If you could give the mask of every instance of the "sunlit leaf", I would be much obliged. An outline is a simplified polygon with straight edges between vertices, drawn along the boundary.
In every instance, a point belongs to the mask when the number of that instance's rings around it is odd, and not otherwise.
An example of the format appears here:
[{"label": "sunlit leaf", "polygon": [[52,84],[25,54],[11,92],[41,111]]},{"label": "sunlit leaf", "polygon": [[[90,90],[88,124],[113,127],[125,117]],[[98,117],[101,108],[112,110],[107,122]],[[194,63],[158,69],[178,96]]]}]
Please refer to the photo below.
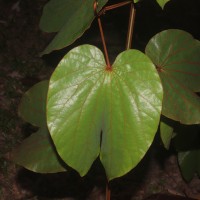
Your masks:
[{"label": "sunlit leaf", "polygon": [[99,154],[109,180],[123,175],[135,167],[145,154],[152,142],[158,126],[160,116],[162,100],[162,89],[158,74],[149,58],[142,53],[136,50],[129,50],[122,53],[118,56],[113,66],[112,70],[107,70],[103,55],[101,51],[95,47],[90,45],[84,45],[71,50],[61,61],[51,77],[47,101],[47,121],[49,129],[57,150],[62,159],[70,166],[77,170],[82,176],[86,174],[94,161]]},{"label": "sunlit leaf", "polygon": [[159,73],[163,86],[164,92],[164,96],[162,114],[167,117],[185,124],[196,124],[200,123],[200,99],[194,92],[200,91],[200,42],[194,39],[189,33],[179,30],[171,29],[159,33],[152,38],[147,45],[146,49],[146,53],[151,59],[155,65]]},{"label": "sunlit leaf", "polygon": [[33,134],[22,142],[13,152],[13,160],[18,164],[32,171],[42,173],[52,173],[66,171],[54,148],[48,131],[47,128],[41,128],[40,130]]},{"label": "sunlit leaf", "polygon": [[163,9],[166,3],[170,1],[171,0],[156,0],[157,2],[161,7]]},{"label": "sunlit leaf", "polygon": [[41,173],[51,173],[55,172],[66,171],[61,162],[55,150],[48,131],[46,123],[46,102],[48,86],[49,81],[41,81],[26,92],[22,98],[19,108],[19,112],[21,117],[26,121],[36,126],[40,127],[38,131],[27,138],[16,148],[13,150],[12,155],[13,160],[18,164],[30,170]]},{"label": "sunlit leaf", "polygon": [[[47,32],[58,32],[56,36],[42,53],[43,54],[47,54],[54,50],[60,49],[69,45],[82,35],[90,26],[94,18],[94,10],[93,8],[94,0],[75,0],[77,1],[71,0],[50,0],[46,5],[44,9],[40,24],[41,29]],[[98,9],[100,10],[105,4],[108,0],[98,0]]]},{"label": "sunlit leaf", "polygon": [[178,154],[178,159],[180,168],[183,176],[185,180],[189,181],[193,178],[196,173],[200,176],[200,150],[190,150],[192,151],[180,152]]}]

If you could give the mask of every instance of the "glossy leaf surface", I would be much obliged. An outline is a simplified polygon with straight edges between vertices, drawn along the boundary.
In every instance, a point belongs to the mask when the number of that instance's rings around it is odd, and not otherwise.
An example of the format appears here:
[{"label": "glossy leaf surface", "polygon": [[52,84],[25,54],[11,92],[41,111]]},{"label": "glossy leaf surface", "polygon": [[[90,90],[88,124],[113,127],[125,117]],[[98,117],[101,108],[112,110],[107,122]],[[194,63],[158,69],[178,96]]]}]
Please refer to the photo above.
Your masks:
[{"label": "glossy leaf surface", "polygon": [[61,163],[59,157],[58,157],[51,140],[50,135],[46,126],[46,102],[48,86],[49,81],[42,81],[34,86],[26,92],[22,98],[19,108],[19,112],[21,117],[27,122],[31,123],[33,125],[40,127],[38,131],[26,139],[14,150],[12,155],[14,160],[17,164],[21,165],[26,168],[35,172],[44,173],[52,173],[56,172],[67,171],[66,170]]},{"label": "glossy leaf surface", "polygon": [[[54,50],[60,49],[66,47],[72,43],[78,38],[88,29],[94,18],[94,11],[93,6],[94,0],[75,0],[77,1],[71,0],[50,0],[46,5],[44,9],[40,24],[41,29],[47,32],[58,32],[57,34],[51,42],[43,52],[42,54],[47,54]],[[100,10],[105,4],[108,0],[98,0],[98,9]]]},{"label": "glossy leaf surface", "polygon": [[70,166],[77,170],[82,176],[86,174],[94,161],[99,154],[109,180],[123,175],[135,167],[145,154],[152,142],[158,126],[160,116],[162,100],[162,89],[159,77],[150,59],[140,52],[136,50],[129,50],[122,53],[118,56],[113,66],[112,70],[106,70],[106,66],[102,52],[94,46],[88,45],[84,45],[71,50],[61,61],[51,77],[50,81],[47,104],[47,121],[50,132],[58,152],[62,159]]},{"label": "glossy leaf surface", "polygon": [[157,2],[161,7],[163,9],[166,3],[170,1],[171,0],[156,0]]},{"label": "glossy leaf surface", "polygon": [[200,123],[200,99],[194,92],[200,91],[200,42],[194,39],[189,33],[179,30],[171,29],[159,33],[152,38],[147,45],[146,49],[146,53],[151,59],[155,65],[159,73],[163,86],[164,92],[164,96],[162,114],[167,117],[185,124],[196,124]]}]

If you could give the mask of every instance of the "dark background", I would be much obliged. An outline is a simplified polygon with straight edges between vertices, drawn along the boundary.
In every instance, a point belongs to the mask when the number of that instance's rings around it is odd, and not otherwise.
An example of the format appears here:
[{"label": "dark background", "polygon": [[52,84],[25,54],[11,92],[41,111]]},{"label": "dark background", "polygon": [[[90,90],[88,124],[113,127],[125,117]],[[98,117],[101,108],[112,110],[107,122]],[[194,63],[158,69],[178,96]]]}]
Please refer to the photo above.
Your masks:
[{"label": "dark background", "polygon": [[[93,44],[102,49],[102,46],[98,26],[95,19],[90,28],[86,33],[73,44],[62,50],[53,52],[41,58],[39,54],[53,38],[54,34],[48,34],[41,31],[38,26],[43,7],[48,0],[0,0],[0,200],[19,200],[54,199],[61,198],[69,200],[69,197],[82,200],[102,200],[105,190],[105,176],[104,171],[97,160],[88,175],[81,179],[78,174],[72,170],[68,173],[60,173],[52,175],[42,175],[31,172],[13,164],[9,157],[9,152],[25,138],[36,129],[25,123],[18,117],[17,108],[23,93],[33,85],[41,80],[48,79],[57,64],[66,52],[78,45],[86,43]],[[179,171],[176,158],[173,150],[168,152],[164,150],[159,140],[160,139],[156,139],[147,155],[137,167],[125,176],[121,178],[111,182],[112,196],[112,200],[127,200],[131,199],[140,200],[152,194],[157,193],[178,194],[182,196],[187,195],[193,197],[200,197],[200,182],[197,177],[188,184],[182,178]],[[166,4],[164,11],[161,9],[155,0],[142,0],[136,6],[136,18],[133,39],[133,48],[144,51],[146,44],[152,36],[160,31],[173,28],[187,31],[193,35],[196,39],[200,39],[200,0],[172,0]],[[101,17],[110,58],[112,62],[119,53],[125,49],[126,36],[127,32],[129,8],[126,6],[109,12]],[[110,0],[109,4],[120,2],[119,0]]]}]

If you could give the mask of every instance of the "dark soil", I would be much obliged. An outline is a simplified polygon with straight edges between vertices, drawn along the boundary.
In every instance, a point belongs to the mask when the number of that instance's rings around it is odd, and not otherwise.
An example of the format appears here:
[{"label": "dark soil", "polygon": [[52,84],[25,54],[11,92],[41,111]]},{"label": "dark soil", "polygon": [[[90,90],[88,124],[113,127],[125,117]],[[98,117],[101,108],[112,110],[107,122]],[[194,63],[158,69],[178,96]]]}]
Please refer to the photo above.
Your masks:
[{"label": "dark soil", "polygon": [[[24,92],[37,82],[49,78],[54,68],[64,53],[74,46],[83,43],[90,43],[101,47],[96,24],[94,23],[90,31],[87,31],[75,44],[61,51],[55,52],[41,58],[39,54],[51,40],[54,34],[47,34],[41,31],[38,26],[43,7],[48,0],[0,0],[0,200],[39,200],[55,199],[75,200],[105,200],[105,175],[100,163],[96,161],[89,173],[86,177],[81,178],[76,172],[72,170],[66,173],[50,174],[52,175],[34,173],[14,164],[9,158],[9,152],[25,138],[31,133],[31,126],[25,123],[18,117],[17,110],[17,106]],[[165,151],[157,138],[152,147],[139,165],[132,171],[125,176],[111,182],[110,185],[113,200],[140,200],[155,194],[177,195],[181,198],[186,197],[200,199],[200,181],[197,176],[189,183],[185,182],[180,173],[177,162],[175,151]],[[179,28],[187,31],[194,35],[195,39],[200,39],[199,23],[200,19],[200,4],[198,0],[189,1],[175,0],[169,3],[163,12],[155,3],[154,0],[150,0],[138,5],[137,17],[133,43],[135,48],[143,50],[150,37],[161,30],[169,28]],[[103,19],[106,28],[111,27],[110,31],[106,32],[109,41],[108,45],[112,60],[118,53],[124,49],[124,44],[126,32],[124,22],[128,12],[123,11],[119,18],[118,11]],[[162,196],[156,195],[150,199],[171,199],[171,196]],[[117,28],[118,22],[121,23],[121,29]],[[106,23],[111,20],[114,23]]]}]

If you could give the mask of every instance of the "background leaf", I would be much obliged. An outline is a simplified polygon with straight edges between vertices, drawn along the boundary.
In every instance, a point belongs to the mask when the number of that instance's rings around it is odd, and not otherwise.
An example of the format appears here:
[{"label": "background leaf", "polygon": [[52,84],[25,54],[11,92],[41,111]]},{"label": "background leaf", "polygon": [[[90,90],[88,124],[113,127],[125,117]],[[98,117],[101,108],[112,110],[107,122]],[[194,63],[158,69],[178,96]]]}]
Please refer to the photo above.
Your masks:
[{"label": "background leaf", "polygon": [[197,172],[200,177],[200,150],[191,150],[193,151],[179,152],[178,157],[179,165],[183,176],[186,181],[191,181],[195,174],[196,174]]},{"label": "background leaf", "polygon": [[200,175],[200,126],[198,125],[192,125],[188,126],[179,124],[181,125],[176,127],[174,131],[175,131],[176,135],[173,140],[174,147],[175,147],[178,152],[178,160],[181,171],[183,176],[185,180],[189,181],[194,177],[195,173],[199,173],[197,174]]},{"label": "background leaf", "polygon": [[61,161],[56,152],[46,125],[46,103],[47,93],[49,81],[42,81],[35,85],[26,92],[22,98],[19,108],[19,112],[21,117],[27,122],[31,123],[33,125],[40,127],[38,131],[27,138],[16,148],[13,150],[12,155],[13,160],[18,164],[26,168],[35,172],[44,173],[53,173],[57,172],[66,171]]},{"label": "background leaf", "polygon": [[[71,0],[50,0],[46,5],[44,9],[43,14],[41,18],[40,25],[41,29],[48,32],[58,32],[56,36],[42,53],[43,54],[47,54],[54,50],[60,49],[66,47],[72,43],[78,38],[88,29],[94,18],[94,13],[93,6],[94,0],[75,0],[77,1]],[[98,0],[98,8],[99,10],[106,4],[107,0]]]},{"label": "background leaf", "polygon": [[165,148],[168,149],[169,149],[171,141],[171,139],[172,139],[174,135],[173,130],[174,130],[175,122],[171,120],[170,119],[163,116],[161,117],[160,126],[160,136]]},{"label": "background leaf", "polygon": [[135,167],[145,154],[152,142],[158,126],[160,115],[162,100],[162,89],[159,77],[150,59],[142,53],[136,50],[129,50],[122,53],[118,56],[111,71],[106,70],[106,66],[102,52],[94,46],[88,45],[84,45],[71,50],[62,60],[54,72],[50,80],[47,105],[47,120],[49,129],[53,140],[59,154],[66,163],[78,171],[82,176],[86,174],[95,159],[100,153],[100,158],[105,168],[107,176],[109,180],[123,175]]},{"label": "background leaf", "polygon": [[23,120],[35,126],[40,127],[46,126],[46,100],[47,92],[49,81],[45,80],[36,84],[25,93],[22,98],[19,105],[18,112],[20,117],[24,119]]},{"label": "background leaf", "polygon": [[12,154],[14,162],[32,171],[42,173],[54,173],[59,172],[66,171],[54,148],[47,128],[41,128],[35,133],[34,133],[29,137],[24,140],[21,144],[21,145],[14,149],[13,154]]},{"label": "background leaf", "polygon": [[157,2],[161,7],[163,9],[166,3],[170,1],[171,0],[156,0]]},{"label": "background leaf", "polygon": [[200,99],[194,92],[199,91],[200,87],[200,42],[194,39],[189,33],[180,30],[172,29],[171,30],[167,30],[157,34],[150,40],[146,47],[146,53],[152,60],[156,67],[158,71],[163,85],[164,93],[163,105],[162,114],[167,117],[185,124],[196,124],[200,123]]}]

